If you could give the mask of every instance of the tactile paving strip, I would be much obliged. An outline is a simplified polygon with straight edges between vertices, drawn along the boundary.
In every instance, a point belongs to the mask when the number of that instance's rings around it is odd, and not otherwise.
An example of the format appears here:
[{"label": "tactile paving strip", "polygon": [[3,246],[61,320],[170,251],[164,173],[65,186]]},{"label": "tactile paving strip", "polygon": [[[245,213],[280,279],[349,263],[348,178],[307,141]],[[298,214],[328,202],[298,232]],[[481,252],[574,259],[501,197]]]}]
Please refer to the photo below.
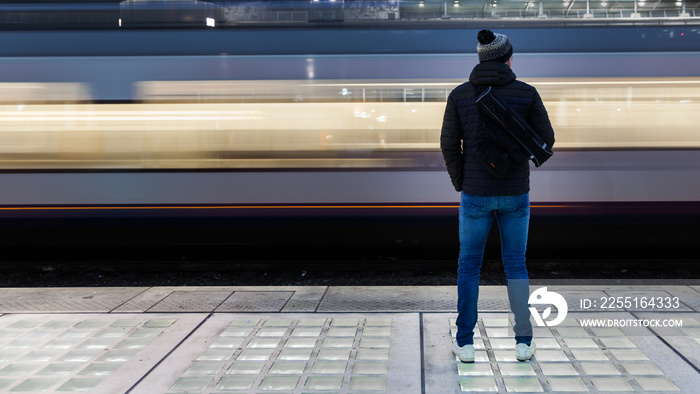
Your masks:
[{"label": "tactile paving strip", "polygon": [[[664,286],[660,287],[652,285],[646,286],[627,286],[593,285],[587,288],[567,286],[562,287],[550,286],[550,290],[554,290],[566,299],[569,311],[586,311],[591,312],[595,311],[606,312],[613,310],[635,312],[646,312],[651,310],[671,312],[694,312],[700,310],[700,298],[691,288],[684,286]],[[591,301],[587,304],[583,304],[582,300]]]},{"label": "tactile paving strip", "polygon": [[173,343],[178,343],[202,321],[206,315],[76,315],[3,315],[0,319],[0,391],[12,393],[19,392],[60,392],[64,393],[79,392],[112,393],[125,392],[170,351]]},{"label": "tactile paving strip", "polygon": [[152,312],[207,312],[215,310],[219,306],[231,295],[232,291],[174,291],[147,311]]},{"label": "tactile paving strip", "polygon": [[273,312],[307,313],[316,311],[327,287],[319,286],[297,287],[244,287],[197,287],[184,289],[177,287],[159,287],[151,288],[128,300],[112,311],[128,313],[145,312]]},{"label": "tactile paving strip", "polygon": [[341,314],[335,315],[314,314],[302,315],[215,314],[203,325],[135,389],[133,393],[204,393],[227,392],[264,393],[274,392],[297,393],[404,393],[420,392],[420,351],[418,314],[368,315]]},{"label": "tactile paving strip", "polygon": [[236,291],[222,304],[217,308],[217,312],[277,312],[282,310],[286,304],[295,293],[291,291],[287,292],[281,291]]},{"label": "tactile paving strip", "polygon": [[[674,311],[672,312],[688,311],[692,312],[694,310],[683,301],[688,301],[685,297],[681,297],[677,300],[674,299],[674,295],[664,290],[651,290],[647,289],[639,290],[611,290],[604,291],[609,296],[622,300],[626,299],[633,300],[637,300],[637,302],[630,302],[631,306],[623,309],[630,311],[638,311],[645,312],[654,309],[661,311]],[[638,302],[644,298],[645,303]],[[653,306],[647,305],[653,301]]]},{"label": "tactile paving strip", "polygon": [[[457,301],[456,286],[425,286],[421,287],[403,286],[387,286],[389,287],[374,288],[367,292],[363,287],[330,287],[318,306],[318,312],[417,312],[428,311],[433,312],[442,311],[449,312],[455,310]],[[509,311],[509,303],[502,293],[486,291],[484,295],[479,299],[478,310],[501,311]]]},{"label": "tactile paving strip", "polygon": [[14,288],[0,289],[0,312],[7,313],[38,313],[45,312],[57,313],[110,312],[146,290],[145,288]]}]

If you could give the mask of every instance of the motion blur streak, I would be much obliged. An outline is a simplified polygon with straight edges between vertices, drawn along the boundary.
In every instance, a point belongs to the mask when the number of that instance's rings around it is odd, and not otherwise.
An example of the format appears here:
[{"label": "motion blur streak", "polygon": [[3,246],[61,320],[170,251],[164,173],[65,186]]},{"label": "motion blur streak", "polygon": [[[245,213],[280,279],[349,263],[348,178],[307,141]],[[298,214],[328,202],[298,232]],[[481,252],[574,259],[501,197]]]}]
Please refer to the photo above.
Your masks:
[{"label": "motion blur streak", "polygon": [[[288,81],[178,81],[144,82],[137,87],[141,99],[121,104],[85,102],[84,89],[79,85],[46,86],[46,91],[57,88],[75,92],[77,101],[68,103],[14,102],[18,90],[41,91],[41,84],[19,84],[14,91],[12,83],[3,84],[0,111],[0,169],[212,169],[223,168],[419,168],[429,166],[418,153],[439,151],[439,129],[446,96],[460,81],[430,80],[416,81],[352,80]],[[526,80],[537,87],[548,109],[557,137],[558,150],[696,148],[700,147],[700,135],[695,130],[700,121],[700,78],[650,78],[535,78]]]}]

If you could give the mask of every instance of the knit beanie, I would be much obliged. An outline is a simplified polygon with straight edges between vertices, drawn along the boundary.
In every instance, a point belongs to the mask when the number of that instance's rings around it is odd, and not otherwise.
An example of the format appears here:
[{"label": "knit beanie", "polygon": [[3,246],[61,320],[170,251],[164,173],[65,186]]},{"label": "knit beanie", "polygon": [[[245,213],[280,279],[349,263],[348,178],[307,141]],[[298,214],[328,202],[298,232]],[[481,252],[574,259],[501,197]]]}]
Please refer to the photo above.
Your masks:
[{"label": "knit beanie", "polygon": [[513,53],[513,49],[508,37],[502,34],[494,33],[489,30],[481,30],[477,36],[479,43],[477,46],[477,51],[480,62],[500,62],[504,63],[509,60]]}]

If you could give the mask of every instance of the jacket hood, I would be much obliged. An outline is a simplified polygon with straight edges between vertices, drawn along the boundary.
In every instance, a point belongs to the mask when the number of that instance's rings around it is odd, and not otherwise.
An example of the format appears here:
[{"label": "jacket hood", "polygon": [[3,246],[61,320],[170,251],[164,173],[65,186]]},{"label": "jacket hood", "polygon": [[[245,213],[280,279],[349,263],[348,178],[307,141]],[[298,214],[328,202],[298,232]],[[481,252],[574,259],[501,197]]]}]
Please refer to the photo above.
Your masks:
[{"label": "jacket hood", "polygon": [[515,80],[516,76],[507,64],[499,62],[484,62],[486,63],[481,63],[475,66],[469,78],[470,82],[475,85],[503,86]]}]

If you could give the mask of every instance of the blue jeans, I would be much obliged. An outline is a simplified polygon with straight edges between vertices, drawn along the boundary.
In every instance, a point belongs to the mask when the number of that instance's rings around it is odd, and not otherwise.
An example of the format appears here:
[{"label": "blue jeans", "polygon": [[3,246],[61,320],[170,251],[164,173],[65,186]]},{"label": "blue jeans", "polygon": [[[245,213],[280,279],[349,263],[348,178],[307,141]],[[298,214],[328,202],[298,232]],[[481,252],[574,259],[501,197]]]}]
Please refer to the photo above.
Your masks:
[{"label": "blue jeans", "polygon": [[530,211],[529,204],[529,194],[518,196],[492,196],[486,197],[470,195],[462,192],[459,213],[459,227],[460,249],[458,264],[458,312],[456,341],[459,346],[473,343],[474,328],[477,321],[477,308],[480,272],[487,238],[494,218],[496,218],[500,233],[503,265],[505,269],[510,306],[515,318],[514,330],[516,343],[529,343],[532,339],[532,326],[530,322],[530,313],[527,302],[529,297],[529,283],[525,257],[528,233]]}]

